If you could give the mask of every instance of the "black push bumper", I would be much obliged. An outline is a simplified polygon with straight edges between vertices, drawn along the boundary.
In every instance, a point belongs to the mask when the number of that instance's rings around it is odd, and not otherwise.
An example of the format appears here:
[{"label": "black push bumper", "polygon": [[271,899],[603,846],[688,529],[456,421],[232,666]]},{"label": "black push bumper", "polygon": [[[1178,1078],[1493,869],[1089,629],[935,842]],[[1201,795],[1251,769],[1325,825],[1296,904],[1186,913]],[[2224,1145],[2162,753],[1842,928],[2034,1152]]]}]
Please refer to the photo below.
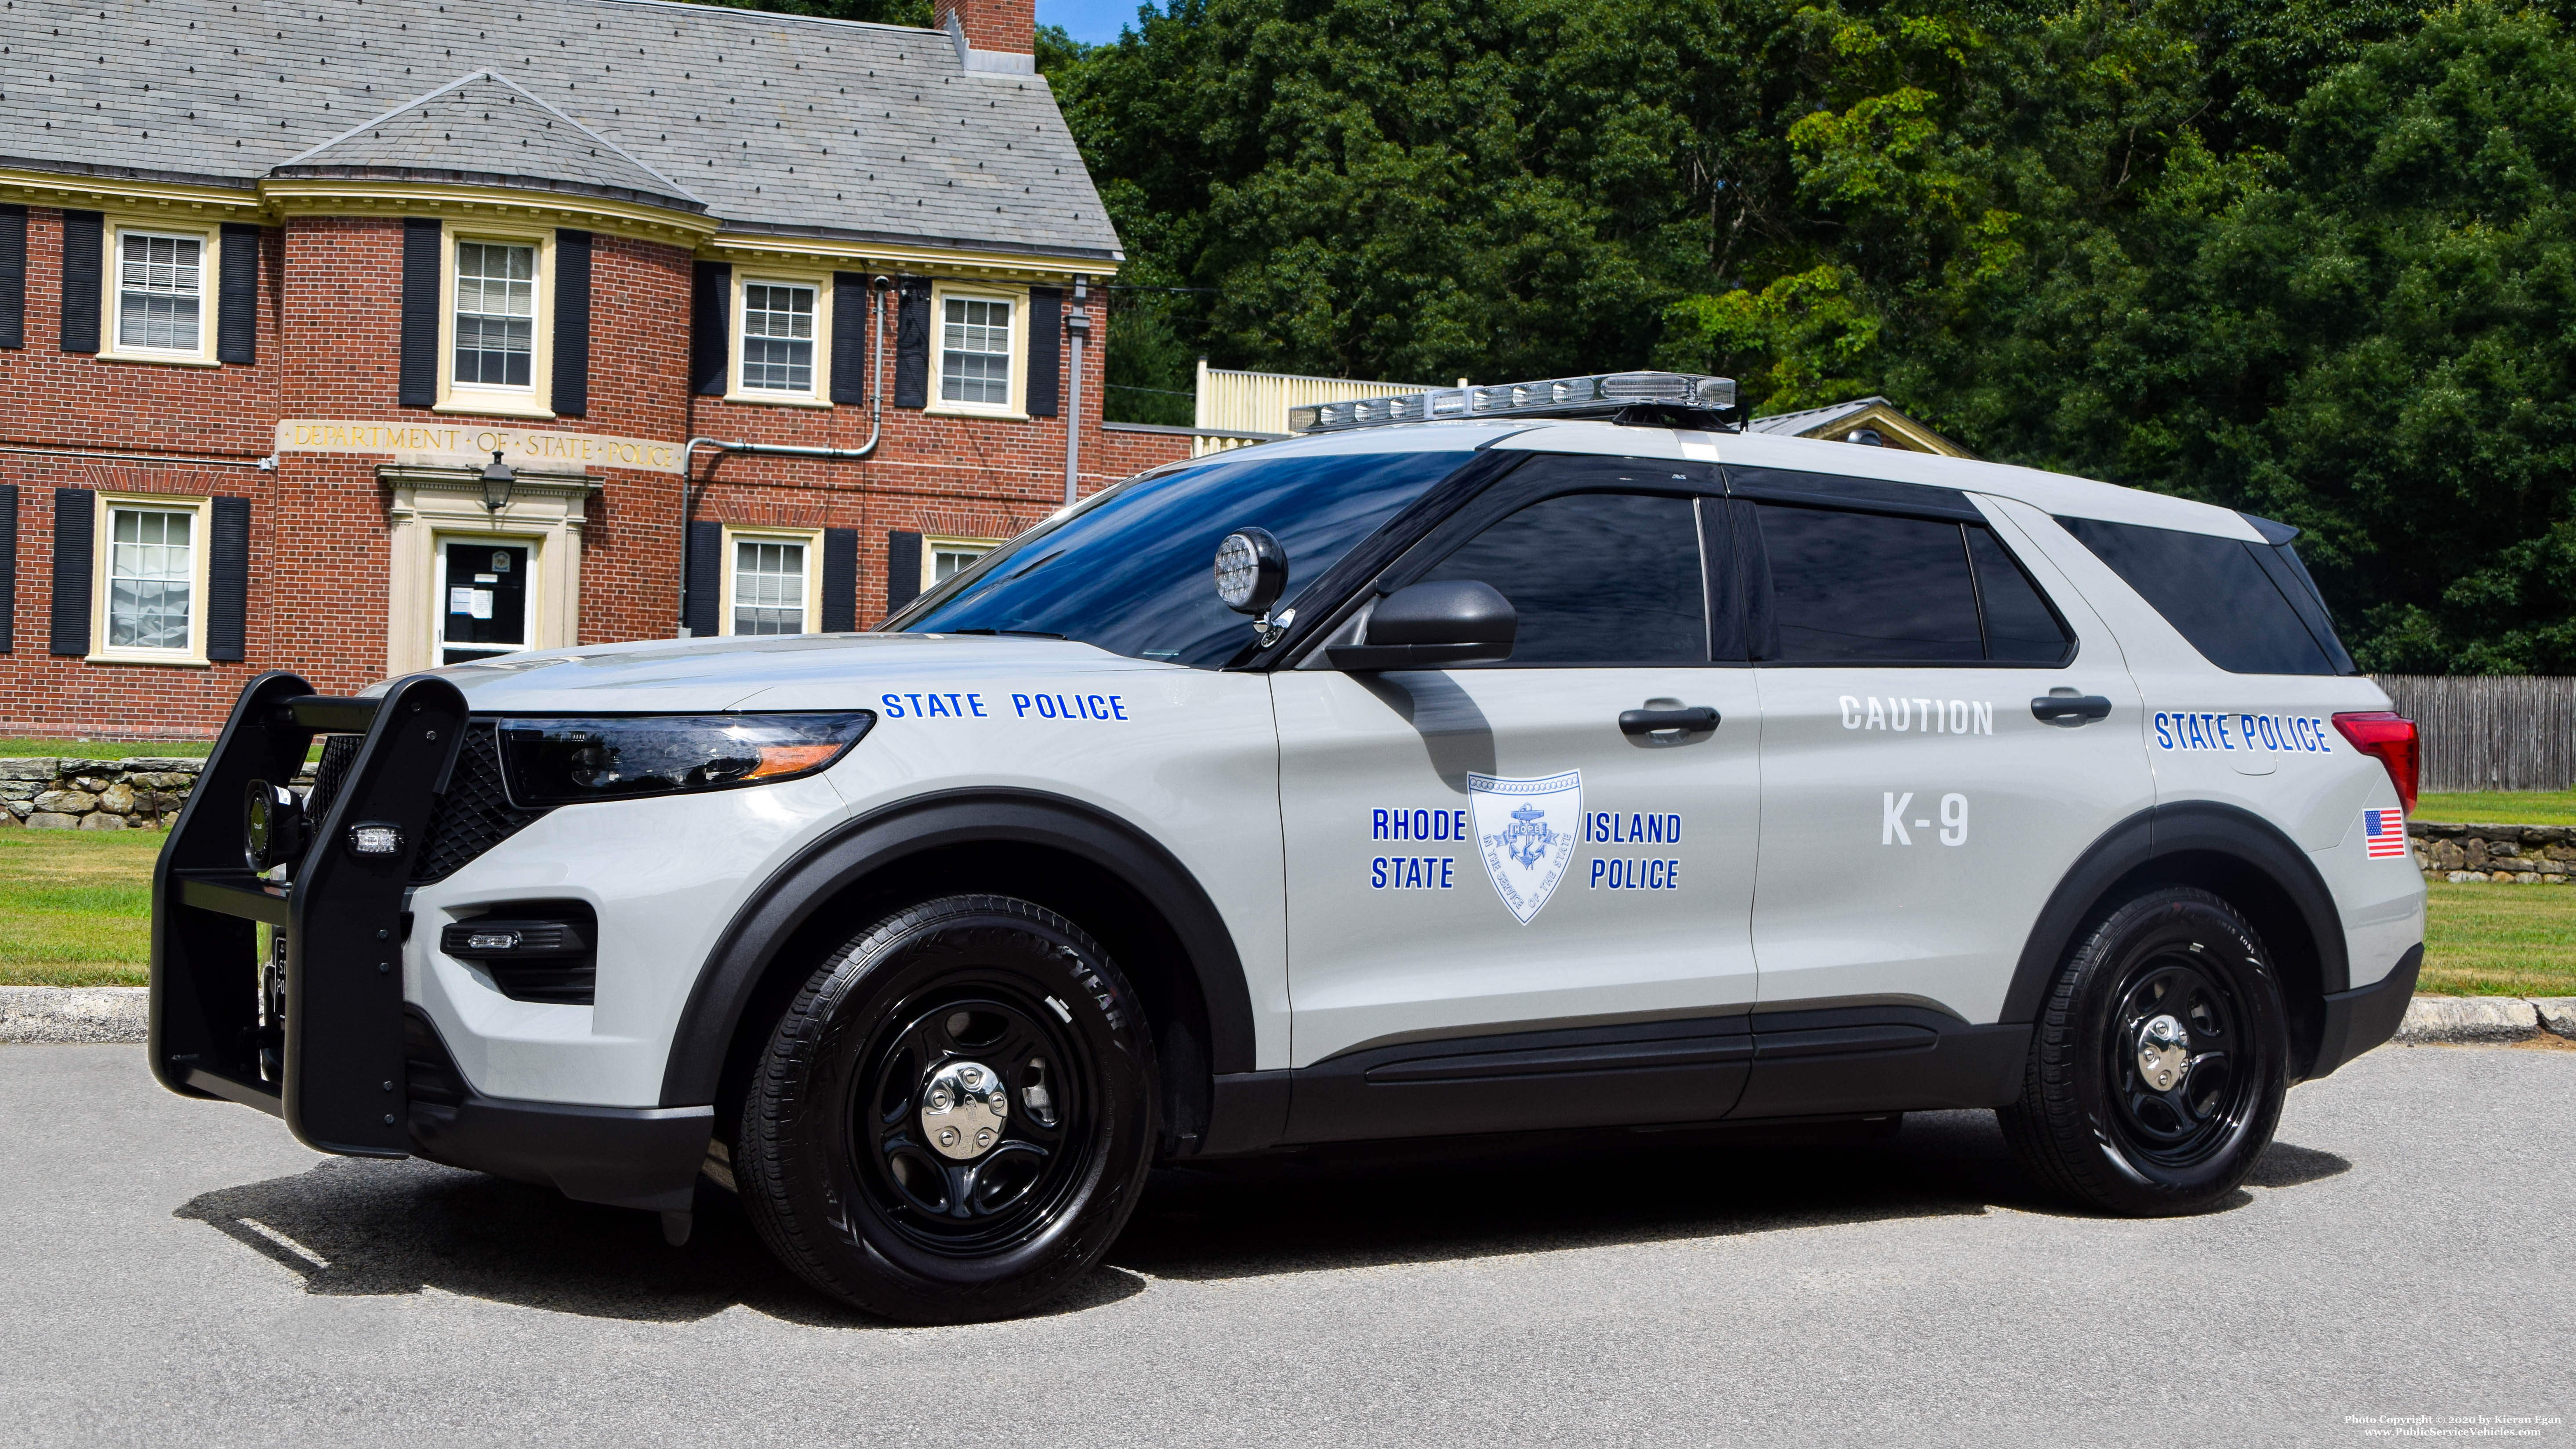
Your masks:
[{"label": "black push bumper", "polygon": [[[247,685],[165,844],[154,873],[149,1048],[155,1078],[175,1093],[231,1099],[281,1116],[299,1140],[320,1151],[381,1158],[413,1155],[557,1187],[576,1199],[683,1212],[710,1139],[712,1108],[613,1109],[490,1099],[466,1087],[425,1018],[405,1007],[402,962],[408,888],[468,724],[465,700],[453,683],[432,674],[397,679],[381,699],[324,698],[294,674],[266,673]],[[247,867],[242,812],[252,781],[290,781],[317,734],[361,735],[361,743],[284,884],[261,879]],[[275,970],[274,988],[263,991],[263,963]]]},{"label": "black push bumper", "polygon": [[2420,943],[2408,950],[2381,981],[2361,988],[2326,996],[2318,1053],[2306,1079],[2311,1080],[2327,1076],[2342,1065],[2393,1037],[2414,994],[2425,950]]}]

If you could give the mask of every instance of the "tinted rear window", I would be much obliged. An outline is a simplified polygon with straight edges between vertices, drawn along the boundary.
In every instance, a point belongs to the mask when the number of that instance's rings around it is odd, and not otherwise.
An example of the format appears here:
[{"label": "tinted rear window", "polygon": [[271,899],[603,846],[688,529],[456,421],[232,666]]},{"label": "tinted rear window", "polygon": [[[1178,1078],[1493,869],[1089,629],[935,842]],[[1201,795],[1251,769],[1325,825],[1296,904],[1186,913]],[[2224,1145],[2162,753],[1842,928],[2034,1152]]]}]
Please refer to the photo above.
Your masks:
[{"label": "tinted rear window", "polygon": [[2344,672],[2277,582],[2260,555],[2268,546],[2189,532],[2079,518],[2060,518],[2059,523],[2114,570],[2212,663],[2229,672],[2251,674],[2330,675]]},{"label": "tinted rear window", "polygon": [[1211,572],[1216,546],[1230,530],[1253,524],[1271,531],[1285,547],[1290,563],[1283,604],[1473,454],[1453,450],[1339,455],[1221,461],[1130,481],[999,549],[935,594],[901,626],[904,632],[983,632],[1037,634],[1080,640],[1119,654],[1205,668],[1219,667],[1254,639],[1251,621],[1219,602]]},{"label": "tinted rear window", "polygon": [[1762,504],[1756,510],[1770,573],[1777,645],[1770,657],[1782,662],[1964,662],[1984,660],[1974,584],[1960,524],[1952,522]]}]

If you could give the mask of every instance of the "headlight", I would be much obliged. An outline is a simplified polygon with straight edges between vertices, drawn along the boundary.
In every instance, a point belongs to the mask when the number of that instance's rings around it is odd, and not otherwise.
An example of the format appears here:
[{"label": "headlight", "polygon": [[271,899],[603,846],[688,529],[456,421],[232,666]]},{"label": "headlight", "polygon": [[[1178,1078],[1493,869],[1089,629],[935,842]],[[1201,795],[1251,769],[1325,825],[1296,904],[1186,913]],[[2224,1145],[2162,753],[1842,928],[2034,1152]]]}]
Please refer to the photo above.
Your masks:
[{"label": "headlight", "polygon": [[504,779],[513,804],[528,807],[662,795],[776,781],[812,774],[835,762],[864,735],[876,718],[872,712],[857,712],[525,718],[501,719],[497,724]]}]

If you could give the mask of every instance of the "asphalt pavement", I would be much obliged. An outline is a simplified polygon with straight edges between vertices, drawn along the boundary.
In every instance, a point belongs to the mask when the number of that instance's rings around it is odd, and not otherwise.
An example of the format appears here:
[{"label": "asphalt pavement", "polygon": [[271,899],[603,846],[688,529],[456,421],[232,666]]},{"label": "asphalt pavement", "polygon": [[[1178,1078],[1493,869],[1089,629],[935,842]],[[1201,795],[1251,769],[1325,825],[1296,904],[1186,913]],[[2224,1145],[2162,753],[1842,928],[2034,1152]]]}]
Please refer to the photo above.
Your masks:
[{"label": "asphalt pavement", "polygon": [[2278,1140],[2246,1192],[2191,1220],[2119,1221],[2068,1212],[2035,1195],[2013,1171],[1989,1113],[1919,1115],[1889,1141],[1620,1132],[1581,1140],[1307,1155],[1227,1171],[1162,1174],[1106,1266],[1054,1310],[1018,1322],[920,1330],[865,1320],[775,1269],[721,1203],[686,1249],[666,1249],[652,1219],[430,1164],[321,1158],[254,1111],[160,1092],[133,1046],[0,1046],[0,1443],[439,1445],[476,1443],[905,1445],[1946,1443],[2151,1446],[2369,1443],[2401,1419],[2576,1444],[2576,1049],[2387,1047],[2292,1095]]}]

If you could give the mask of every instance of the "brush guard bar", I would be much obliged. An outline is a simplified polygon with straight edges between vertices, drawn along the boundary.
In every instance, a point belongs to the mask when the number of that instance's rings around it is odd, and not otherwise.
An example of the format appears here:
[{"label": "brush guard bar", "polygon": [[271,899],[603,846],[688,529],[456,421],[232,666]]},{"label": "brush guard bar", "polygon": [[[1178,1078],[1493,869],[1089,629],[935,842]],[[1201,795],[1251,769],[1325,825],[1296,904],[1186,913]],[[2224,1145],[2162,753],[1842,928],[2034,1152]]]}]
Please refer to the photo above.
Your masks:
[{"label": "brush guard bar", "polygon": [[[247,683],[154,868],[148,1048],[155,1078],[181,1095],[233,1100],[281,1116],[298,1140],[320,1152],[401,1158],[411,1151],[405,1067],[403,950],[408,885],[438,797],[446,791],[468,718],[464,695],[447,679],[423,673],[396,680],[381,698],[325,697],[293,673],[268,672]],[[253,875],[246,860],[242,811],[250,782],[291,780],[318,734],[363,735],[359,753],[283,885]],[[281,936],[282,1022],[262,1020],[261,925]],[[359,854],[353,839],[358,826],[393,828],[397,846],[387,853]]]}]

